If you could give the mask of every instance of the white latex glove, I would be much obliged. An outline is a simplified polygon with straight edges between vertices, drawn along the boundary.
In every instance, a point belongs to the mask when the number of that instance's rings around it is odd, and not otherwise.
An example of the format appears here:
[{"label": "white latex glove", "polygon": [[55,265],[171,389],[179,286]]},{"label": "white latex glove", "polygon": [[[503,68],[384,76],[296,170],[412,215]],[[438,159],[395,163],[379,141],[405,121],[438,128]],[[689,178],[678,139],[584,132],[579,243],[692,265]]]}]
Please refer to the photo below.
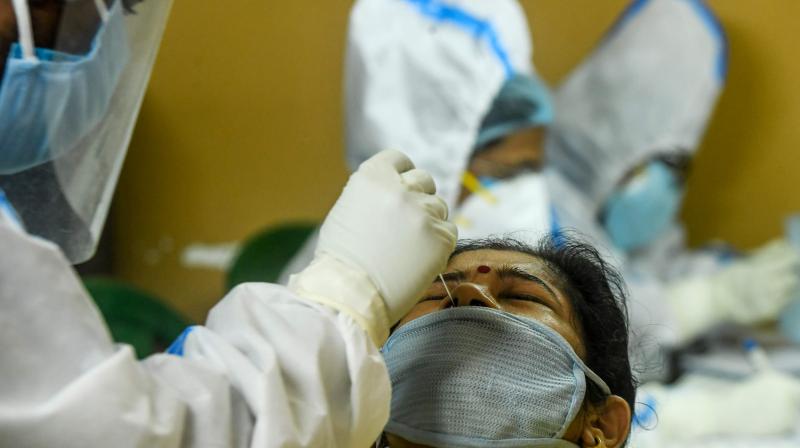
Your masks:
[{"label": "white latex glove", "polygon": [[342,193],[322,225],[314,260],[306,269],[290,278],[289,287],[302,297],[322,303],[349,314],[363,327],[379,347],[388,336],[389,328],[407,313],[437,274],[444,268],[457,239],[457,231],[454,224],[447,222],[447,206],[435,193],[435,183],[428,173],[414,168],[413,163],[402,153],[390,150],[381,152],[364,162],[350,178]]},{"label": "white latex glove", "polygon": [[798,285],[797,269],[800,264],[800,254],[785,240],[779,239],[768,244],[747,257],[732,263],[719,272],[707,277],[700,277],[674,283],[667,288],[667,299],[677,320],[682,341],[688,340],[720,322],[734,322],[742,324],[753,324],[774,319],[790,300]]},{"label": "white latex glove", "polygon": [[637,393],[637,400],[648,404],[654,412],[645,427],[658,433],[658,438],[668,441],[691,440],[707,436],[763,436],[783,434],[794,430],[800,418],[800,380],[769,367],[742,381],[734,381],[702,376],[687,376],[673,387],[656,384],[643,385]]}]

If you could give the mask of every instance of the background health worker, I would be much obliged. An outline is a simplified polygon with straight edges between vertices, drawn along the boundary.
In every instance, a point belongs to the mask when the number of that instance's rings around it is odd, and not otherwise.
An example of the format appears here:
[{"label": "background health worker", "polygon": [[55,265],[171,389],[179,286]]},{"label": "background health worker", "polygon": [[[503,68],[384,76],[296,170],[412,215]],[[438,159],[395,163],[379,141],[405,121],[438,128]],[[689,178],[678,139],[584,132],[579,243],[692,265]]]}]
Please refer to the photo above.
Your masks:
[{"label": "background health worker", "polygon": [[[532,64],[532,44],[526,19],[520,5],[515,0],[452,2],[421,0],[359,0],[352,7],[349,18],[345,64],[345,119],[346,159],[351,169],[375,153],[375,147],[401,147],[417,164],[434,175],[439,193],[453,211],[452,216],[463,238],[476,238],[529,226],[533,215],[537,226],[550,226],[550,207],[543,179],[539,172],[543,156],[543,126],[552,120],[549,95]],[[290,275],[307,265],[313,253],[316,238],[313,234],[283,271],[280,282],[285,283]],[[487,204],[483,196],[470,192],[481,190],[476,176],[501,178],[491,196],[504,199]],[[507,100],[509,107],[496,107],[498,114],[486,116],[492,104]],[[475,172],[472,176],[464,187],[464,173]],[[504,139],[500,137],[518,130],[514,138]],[[482,141],[480,152],[474,151],[477,139]],[[536,234],[529,241],[537,241]]]},{"label": "background health worker", "polygon": [[686,245],[682,226],[677,220],[689,167],[725,81],[728,52],[726,37],[713,12],[701,1],[650,0],[632,3],[602,42],[554,93],[556,117],[547,138],[547,162],[554,168],[551,185],[558,186],[562,221],[593,236],[596,244],[612,248],[622,264],[631,292],[632,324],[646,351],[686,343],[721,322],[752,324],[774,319],[789,300],[797,285],[798,253],[783,240],[777,240],[748,255],[739,255],[725,247],[691,250]]},{"label": "background health worker", "polygon": [[[555,92],[555,107],[551,109],[545,87],[530,72],[530,37],[520,9],[505,4],[421,2],[390,4],[366,1],[357,3],[351,14],[346,67],[348,160],[363,160],[370,142],[403,142],[446,189],[462,236],[522,231],[534,239],[543,233],[557,233],[559,228],[574,228],[584,234],[622,267],[631,290],[632,323],[643,358],[641,365],[656,376],[664,376],[662,348],[683,344],[721,322],[753,323],[772,319],[789,299],[796,280],[797,255],[782,241],[769,245],[755,255],[733,259],[720,252],[687,250],[676,216],[691,154],[696,150],[724,81],[728,45],[716,18],[704,3],[696,1],[654,0],[633,2],[598,47]],[[465,172],[482,181],[484,194],[465,195],[461,184]],[[392,30],[394,21],[421,28],[411,41]],[[554,108],[555,124],[546,135],[546,152],[542,140]],[[308,259],[309,244],[297,259]],[[465,53],[472,57],[458,62]]]}]

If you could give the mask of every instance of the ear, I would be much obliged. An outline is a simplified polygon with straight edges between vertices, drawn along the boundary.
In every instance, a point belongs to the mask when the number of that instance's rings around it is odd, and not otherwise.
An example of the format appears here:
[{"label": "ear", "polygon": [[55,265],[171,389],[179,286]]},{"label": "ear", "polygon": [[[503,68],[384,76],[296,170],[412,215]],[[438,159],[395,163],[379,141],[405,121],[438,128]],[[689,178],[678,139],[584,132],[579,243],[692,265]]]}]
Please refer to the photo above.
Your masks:
[{"label": "ear", "polygon": [[613,448],[617,448],[622,446],[626,440],[630,430],[631,416],[631,411],[627,402],[619,396],[611,395],[602,406],[593,407],[590,417],[581,434],[581,439],[584,445],[589,447],[594,446]]}]

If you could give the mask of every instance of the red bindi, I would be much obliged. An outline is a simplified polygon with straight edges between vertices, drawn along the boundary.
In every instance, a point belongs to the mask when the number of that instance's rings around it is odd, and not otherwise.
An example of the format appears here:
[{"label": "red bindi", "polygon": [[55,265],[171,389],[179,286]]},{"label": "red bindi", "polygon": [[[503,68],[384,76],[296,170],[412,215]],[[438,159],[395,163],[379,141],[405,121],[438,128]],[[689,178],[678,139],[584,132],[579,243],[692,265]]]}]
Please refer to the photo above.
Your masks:
[{"label": "red bindi", "polygon": [[492,269],[488,266],[484,265],[480,265],[477,269],[478,272],[481,273],[485,274],[490,272],[491,270]]}]

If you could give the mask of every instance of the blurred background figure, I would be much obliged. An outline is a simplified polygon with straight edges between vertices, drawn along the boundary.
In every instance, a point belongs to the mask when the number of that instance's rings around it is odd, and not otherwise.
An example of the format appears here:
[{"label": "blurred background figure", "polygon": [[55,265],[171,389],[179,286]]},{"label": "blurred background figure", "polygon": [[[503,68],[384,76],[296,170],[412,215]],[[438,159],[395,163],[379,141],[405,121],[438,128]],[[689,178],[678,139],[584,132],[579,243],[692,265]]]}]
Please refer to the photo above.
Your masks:
[{"label": "blurred background figure", "polygon": [[[700,250],[688,250],[678,215],[690,165],[727,75],[728,51],[725,34],[711,10],[700,1],[652,0],[632,3],[598,47],[559,87],[556,94],[557,117],[548,138],[547,156],[553,170],[551,178],[557,207],[564,224],[592,235],[597,245],[611,248],[614,257],[623,265],[632,295],[631,308],[634,330],[644,351],[683,344],[723,322],[751,324],[774,320],[797,288],[798,253],[784,240],[775,241],[744,257],[726,245]],[[645,364],[664,365],[657,357],[643,360]]]},{"label": "blurred background figure", "polygon": [[[532,42],[524,12],[516,1],[470,1],[457,3],[423,0],[392,2],[381,0],[363,0],[355,3],[350,16],[345,64],[346,159],[352,170],[383,147],[402,148],[417,164],[433,174],[440,194],[451,205],[453,220],[459,226],[460,238],[473,238],[528,229],[533,241],[551,226],[551,207],[541,170],[544,157],[543,130],[553,119],[549,91],[532,66]],[[312,237],[284,271],[282,279],[304,267],[311,259],[316,239]]]}]

